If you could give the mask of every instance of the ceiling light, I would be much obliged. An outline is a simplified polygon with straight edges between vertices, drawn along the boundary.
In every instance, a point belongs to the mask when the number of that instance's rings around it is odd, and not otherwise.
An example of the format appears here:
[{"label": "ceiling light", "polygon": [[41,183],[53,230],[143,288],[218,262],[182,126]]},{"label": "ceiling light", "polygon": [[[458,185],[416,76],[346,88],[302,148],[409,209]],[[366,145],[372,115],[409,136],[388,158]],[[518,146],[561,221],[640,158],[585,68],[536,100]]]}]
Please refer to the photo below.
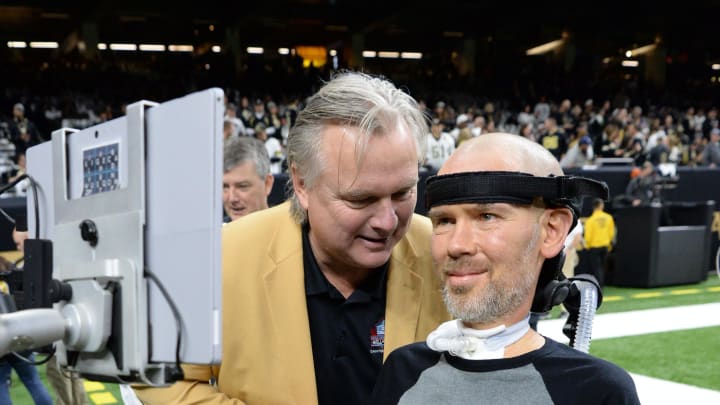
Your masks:
[{"label": "ceiling light", "polygon": [[400,55],[400,53],[396,51],[382,51],[378,52],[377,56],[381,58],[398,58]]},{"label": "ceiling light", "polygon": [[22,41],[9,41],[8,40],[7,45],[9,48],[26,48],[27,46],[26,42]]},{"label": "ceiling light", "polygon": [[158,52],[165,51],[166,49],[165,45],[159,44],[140,44],[138,48],[142,51],[153,51]]},{"label": "ceiling light", "polygon": [[630,50],[626,52],[626,57],[636,57],[640,55],[654,51],[657,47],[657,44],[654,43],[652,44],[640,47]]},{"label": "ceiling light", "polygon": [[168,51],[173,52],[192,52],[195,48],[191,45],[182,45],[170,44],[172,45],[168,45]]},{"label": "ceiling light", "polygon": [[58,42],[46,41],[39,41],[35,42],[30,42],[30,47],[32,48],[51,49],[55,49],[59,47],[59,46]]},{"label": "ceiling light", "polygon": [[261,47],[247,47],[247,49],[246,49],[248,54],[262,54],[264,53],[264,49]]},{"label": "ceiling light", "polygon": [[135,44],[121,43],[111,43],[109,46],[110,49],[116,51],[136,51],[137,49],[137,45]]},{"label": "ceiling light", "polygon": [[639,66],[639,62],[636,60],[623,60],[620,64],[624,67],[637,67]]},{"label": "ceiling light", "polygon": [[401,54],[401,58],[404,59],[422,59],[422,53],[420,52],[402,52]]},{"label": "ceiling light", "polygon": [[561,47],[564,43],[564,39],[559,39],[531,48],[526,51],[526,55],[531,56],[536,55],[540,55],[552,51]]}]

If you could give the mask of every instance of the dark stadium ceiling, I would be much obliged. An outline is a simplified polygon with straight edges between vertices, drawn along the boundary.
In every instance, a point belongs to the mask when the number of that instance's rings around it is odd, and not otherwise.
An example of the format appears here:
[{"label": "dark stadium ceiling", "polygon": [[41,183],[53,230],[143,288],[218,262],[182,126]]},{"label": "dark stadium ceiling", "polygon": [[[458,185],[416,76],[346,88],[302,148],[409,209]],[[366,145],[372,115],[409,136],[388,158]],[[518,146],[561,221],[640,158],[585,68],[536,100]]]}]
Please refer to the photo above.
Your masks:
[{"label": "dark stadium ceiling", "polygon": [[297,45],[320,45],[328,47],[351,47],[353,42],[369,49],[405,50],[427,52],[455,46],[467,39],[475,40],[479,47],[489,43],[501,52],[517,52],[559,38],[563,31],[567,31],[580,51],[596,53],[600,56],[617,55],[623,50],[649,44],[659,37],[670,55],[683,55],[708,61],[720,58],[720,1],[656,2],[607,1],[599,2],[566,1],[540,2],[445,0],[388,1],[372,0],[261,0],[226,2],[212,0],[191,2],[117,1],[102,0],[91,2],[29,1],[0,1],[0,37],[1,41],[65,41],[73,36],[95,35],[98,42],[170,43],[226,42],[229,37],[239,38],[239,46],[290,47]]}]

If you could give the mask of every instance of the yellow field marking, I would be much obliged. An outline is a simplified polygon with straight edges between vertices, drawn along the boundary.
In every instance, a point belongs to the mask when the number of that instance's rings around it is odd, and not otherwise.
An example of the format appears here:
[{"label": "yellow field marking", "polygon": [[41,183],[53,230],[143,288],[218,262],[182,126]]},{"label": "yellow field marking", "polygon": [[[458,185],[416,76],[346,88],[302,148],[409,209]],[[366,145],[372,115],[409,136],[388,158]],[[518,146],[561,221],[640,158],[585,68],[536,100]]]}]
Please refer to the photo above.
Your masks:
[{"label": "yellow field marking", "polygon": [[669,292],[672,295],[681,295],[696,294],[701,292],[701,290],[692,288],[694,289],[689,289],[673,290]]},{"label": "yellow field marking", "polygon": [[89,395],[89,398],[93,404],[98,405],[110,404],[114,404],[119,403],[112,393],[108,392],[102,392],[100,393],[94,393]]},{"label": "yellow field marking", "polygon": [[100,382],[84,380],[84,385],[86,392],[102,391],[106,390],[104,384]]},{"label": "yellow field marking", "polygon": [[641,293],[633,294],[632,297],[641,299],[648,298],[653,298],[662,296],[664,294],[661,292],[650,292],[646,293]]},{"label": "yellow field marking", "polygon": [[717,287],[710,287],[709,286],[708,291],[715,292],[720,292],[720,286],[715,286]]},{"label": "yellow field marking", "polygon": [[624,297],[620,296],[604,296],[603,298],[603,302],[608,302],[619,301],[624,300]]}]

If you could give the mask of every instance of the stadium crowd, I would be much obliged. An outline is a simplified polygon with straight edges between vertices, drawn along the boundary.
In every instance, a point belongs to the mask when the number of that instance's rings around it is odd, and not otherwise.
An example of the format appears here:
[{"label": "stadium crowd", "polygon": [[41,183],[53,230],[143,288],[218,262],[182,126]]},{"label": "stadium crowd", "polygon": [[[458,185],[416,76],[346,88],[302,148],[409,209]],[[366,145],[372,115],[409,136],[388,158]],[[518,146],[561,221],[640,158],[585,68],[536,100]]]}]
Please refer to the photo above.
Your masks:
[{"label": "stadium crowd", "polygon": [[[717,167],[720,163],[720,125],[717,106],[704,103],[683,106],[657,105],[635,102],[621,91],[606,99],[550,99],[542,95],[531,101],[513,102],[457,93],[440,96],[418,97],[429,118],[427,170],[435,170],[464,140],[494,131],[514,133],[539,142],[553,153],[565,168],[593,165],[597,158],[631,158],[634,166],[641,167],[646,160],[654,164],[672,163],[682,166],[698,166]],[[39,97],[23,92],[6,91],[0,102],[0,181],[5,184],[20,171],[25,149],[50,138],[52,131],[62,127],[82,129],[124,114],[125,106],[134,100],[118,101],[116,96],[110,101],[87,95],[71,93],[49,97]],[[244,94],[236,89],[226,89],[225,137],[256,136],[265,143],[273,163],[272,171],[276,174],[284,170],[284,148],[289,130],[299,110],[303,108],[304,97],[297,95],[274,95],[258,92]]]}]

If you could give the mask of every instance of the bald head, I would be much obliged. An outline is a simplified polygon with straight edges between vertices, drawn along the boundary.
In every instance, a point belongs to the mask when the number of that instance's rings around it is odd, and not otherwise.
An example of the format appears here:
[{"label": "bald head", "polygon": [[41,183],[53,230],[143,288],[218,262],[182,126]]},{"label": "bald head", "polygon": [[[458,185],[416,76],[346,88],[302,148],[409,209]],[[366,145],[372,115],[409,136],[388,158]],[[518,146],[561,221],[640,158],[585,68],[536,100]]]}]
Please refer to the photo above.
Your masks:
[{"label": "bald head", "polygon": [[459,147],[442,166],[438,173],[440,175],[463,172],[488,171],[508,171],[529,173],[537,176],[546,177],[552,174],[557,176],[564,175],[557,159],[549,151],[539,144],[521,136],[504,133],[488,133],[462,143]]}]

